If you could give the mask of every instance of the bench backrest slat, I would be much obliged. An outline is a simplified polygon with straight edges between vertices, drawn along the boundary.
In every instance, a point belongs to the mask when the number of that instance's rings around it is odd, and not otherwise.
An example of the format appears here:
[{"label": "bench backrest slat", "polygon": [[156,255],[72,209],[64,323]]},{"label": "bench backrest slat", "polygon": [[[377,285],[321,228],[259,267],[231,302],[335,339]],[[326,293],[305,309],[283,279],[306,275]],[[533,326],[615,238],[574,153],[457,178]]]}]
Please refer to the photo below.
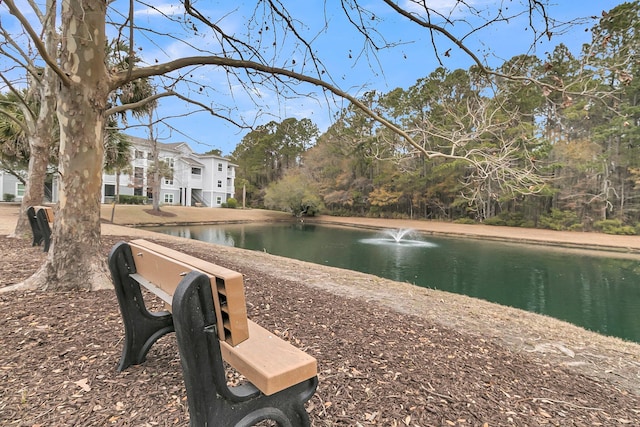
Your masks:
[{"label": "bench backrest slat", "polygon": [[245,340],[248,335],[247,316],[242,273],[214,264],[170,248],[142,239],[130,241],[132,248],[137,247],[149,249],[170,259],[186,264],[217,279],[211,282],[212,290],[218,290],[214,294],[214,304],[218,300],[221,312],[218,318],[219,322],[224,328],[219,328],[221,336],[225,334],[224,340],[234,345]]},{"label": "bench backrest slat", "polygon": [[49,223],[53,223],[54,221],[54,214],[53,209],[49,206],[45,206],[35,205],[37,206],[33,206],[33,207],[36,213],[38,210],[42,210],[45,212],[47,219]]},{"label": "bench backrest slat", "polygon": [[190,271],[197,270],[207,275],[210,279],[218,327],[218,335],[220,339],[227,342],[231,345],[235,345],[246,340],[249,335],[242,274],[236,272],[159,245],[143,240],[135,240],[129,242],[136,267],[136,272],[150,283],[156,286],[164,293],[169,300],[161,297],[167,304],[171,304],[171,298],[183,277]]}]

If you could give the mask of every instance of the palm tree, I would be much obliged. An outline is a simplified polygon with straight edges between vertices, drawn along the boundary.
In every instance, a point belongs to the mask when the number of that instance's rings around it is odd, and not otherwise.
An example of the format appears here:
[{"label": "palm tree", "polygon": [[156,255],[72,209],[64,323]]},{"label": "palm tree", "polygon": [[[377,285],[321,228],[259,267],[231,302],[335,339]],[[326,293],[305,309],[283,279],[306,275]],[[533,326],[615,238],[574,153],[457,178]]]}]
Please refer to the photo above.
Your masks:
[{"label": "palm tree", "polygon": [[105,139],[105,161],[104,168],[107,173],[115,173],[116,177],[116,182],[115,195],[112,208],[111,217],[111,222],[113,222],[115,210],[115,205],[119,203],[120,187],[120,177],[122,173],[131,173],[131,142],[127,136],[117,130],[111,125],[116,123],[114,118],[109,118]]},{"label": "palm tree", "polygon": [[18,97],[13,93],[10,92],[5,94],[0,94],[0,167],[14,176],[24,184],[26,185],[25,174],[20,172],[20,170],[26,170],[28,166],[29,153],[29,149],[24,119],[24,112],[18,106]]}]

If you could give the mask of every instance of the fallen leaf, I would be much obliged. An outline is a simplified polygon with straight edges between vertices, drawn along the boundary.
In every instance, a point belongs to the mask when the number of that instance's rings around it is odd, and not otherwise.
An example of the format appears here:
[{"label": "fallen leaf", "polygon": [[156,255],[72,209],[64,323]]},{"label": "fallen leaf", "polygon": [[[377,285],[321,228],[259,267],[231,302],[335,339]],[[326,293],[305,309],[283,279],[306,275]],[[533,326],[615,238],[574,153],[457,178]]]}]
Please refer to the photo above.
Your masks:
[{"label": "fallen leaf", "polygon": [[541,408],[539,408],[538,411],[543,417],[549,418],[553,417],[550,414]]},{"label": "fallen leaf", "polygon": [[73,383],[75,384],[81,388],[86,392],[87,392],[91,391],[91,387],[88,384],[88,378],[84,378],[80,380],[79,380]]}]

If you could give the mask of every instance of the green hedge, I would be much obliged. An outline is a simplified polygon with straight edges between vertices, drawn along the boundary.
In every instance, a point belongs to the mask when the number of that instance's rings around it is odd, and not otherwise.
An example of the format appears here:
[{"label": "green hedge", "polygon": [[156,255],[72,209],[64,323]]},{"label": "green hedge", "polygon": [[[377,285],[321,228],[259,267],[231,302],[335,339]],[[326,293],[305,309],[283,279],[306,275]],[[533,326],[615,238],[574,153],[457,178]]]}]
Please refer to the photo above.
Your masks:
[{"label": "green hedge", "polygon": [[581,229],[579,219],[576,213],[572,211],[565,211],[552,208],[550,213],[543,215],[539,218],[539,227],[558,231],[565,230],[572,230],[576,231]]},{"label": "green hedge", "polygon": [[535,227],[534,221],[524,218],[522,213],[503,212],[496,216],[485,219],[483,222],[486,225],[501,226],[518,227],[531,228]]},{"label": "green hedge", "polygon": [[132,204],[136,205],[141,204],[146,204],[147,198],[146,196],[123,195],[122,195],[120,195],[119,198],[119,203],[122,204]]},{"label": "green hedge", "polygon": [[594,228],[606,234],[619,235],[633,235],[637,234],[635,227],[624,224],[621,220],[615,219],[611,219],[607,220],[601,220],[594,223]]}]

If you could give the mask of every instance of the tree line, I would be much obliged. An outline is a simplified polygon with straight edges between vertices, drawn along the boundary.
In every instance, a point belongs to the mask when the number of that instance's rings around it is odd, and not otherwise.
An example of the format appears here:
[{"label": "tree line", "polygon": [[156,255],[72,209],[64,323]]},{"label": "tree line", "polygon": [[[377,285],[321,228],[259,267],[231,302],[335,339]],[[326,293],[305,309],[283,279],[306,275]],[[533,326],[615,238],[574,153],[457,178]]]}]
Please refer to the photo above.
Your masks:
[{"label": "tree line", "polygon": [[[508,59],[491,75],[475,66],[451,71],[440,67],[405,90],[401,87],[386,93],[371,91],[359,100],[384,117],[393,118],[420,146],[412,146],[358,108],[348,107],[339,112],[333,125],[321,135],[312,121],[289,118],[280,123],[272,122],[247,134],[231,155],[238,166],[238,184],[246,187],[250,205],[288,210],[294,213],[323,211],[331,214],[433,219],[558,229],[591,230],[629,234],[640,233],[640,66],[640,4],[636,2],[620,5],[602,16],[592,31],[593,37],[577,54],[561,44],[542,58],[524,54]],[[503,75],[525,76],[521,79],[503,79]]]}]

